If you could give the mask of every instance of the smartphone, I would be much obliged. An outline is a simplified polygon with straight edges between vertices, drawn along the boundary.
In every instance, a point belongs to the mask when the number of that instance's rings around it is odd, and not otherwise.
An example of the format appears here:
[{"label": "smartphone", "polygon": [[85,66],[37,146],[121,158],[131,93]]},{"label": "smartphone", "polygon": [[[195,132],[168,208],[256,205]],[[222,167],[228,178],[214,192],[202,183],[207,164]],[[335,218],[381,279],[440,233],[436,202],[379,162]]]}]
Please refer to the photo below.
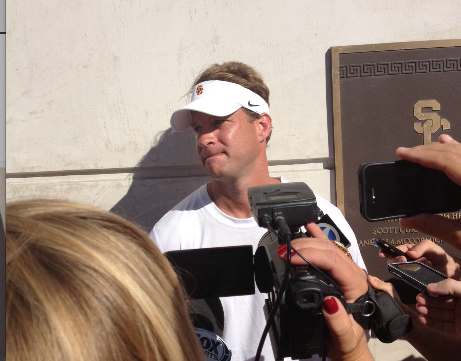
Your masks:
[{"label": "smartphone", "polygon": [[393,263],[388,264],[387,268],[390,273],[398,277],[421,292],[437,297],[437,295],[430,294],[427,290],[427,285],[430,283],[437,283],[444,280],[448,278],[448,276],[422,263],[414,261],[409,262]]},{"label": "smartphone", "polygon": [[231,296],[250,295],[255,293],[254,269],[253,264],[253,247],[249,245],[240,246],[207,248],[173,251],[165,252],[164,254],[180,278],[186,293],[191,299],[205,299]]},{"label": "smartphone", "polygon": [[386,240],[376,238],[372,238],[371,243],[375,246],[381,249],[384,253],[393,257],[402,256],[406,258],[408,262],[408,260],[415,260],[407,255],[407,254],[396,247],[392,245],[385,241]]},{"label": "smartphone", "polygon": [[358,170],[359,184],[360,211],[363,218],[370,222],[396,218],[401,218],[423,213],[434,213],[453,212],[461,209],[461,187],[452,181],[441,171],[424,167],[418,164],[402,160],[397,161],[378,163],[369,163],[361,165]]}]

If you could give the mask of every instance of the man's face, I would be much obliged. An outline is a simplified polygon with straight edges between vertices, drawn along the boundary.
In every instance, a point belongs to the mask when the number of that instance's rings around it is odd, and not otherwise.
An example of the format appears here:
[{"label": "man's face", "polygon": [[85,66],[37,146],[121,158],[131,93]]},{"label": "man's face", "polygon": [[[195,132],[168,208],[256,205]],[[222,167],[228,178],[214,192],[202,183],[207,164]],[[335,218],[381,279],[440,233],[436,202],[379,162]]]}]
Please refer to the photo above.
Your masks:
[{"label": "man's face", "polygon": [[197,153],[202,165],[209,176],[215,179],[222,179],[222,177],[238,178],[245,175],[250,176],[255,169],[254,165],[258,158],[262,150],[265,151],[265,143],[261,144],[258,134],[259,125],[257,120],[250,124],[247,119],[247,116],[241,108],[231,115],[223,117],[218,117],[193,111],[191,127],[195,133]]}]

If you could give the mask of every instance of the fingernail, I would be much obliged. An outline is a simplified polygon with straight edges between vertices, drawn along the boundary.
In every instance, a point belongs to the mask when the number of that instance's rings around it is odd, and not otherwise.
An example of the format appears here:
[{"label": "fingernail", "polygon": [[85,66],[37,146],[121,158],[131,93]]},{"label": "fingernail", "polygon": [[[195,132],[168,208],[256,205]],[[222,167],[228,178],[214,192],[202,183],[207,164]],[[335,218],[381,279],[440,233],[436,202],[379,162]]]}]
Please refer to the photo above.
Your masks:
[{"label": "fingernail", "polygon": [[427,285],[427,289],[430,291],[436,291],[438,288],[439,287],[437,283],[431,283]]},{"label": "fingernail", "polygon": [[442,134],[441,137],[443,136],[445,141],[452,141],[454,140],[450,135],[446,134]]},{"label": "fingernail", "polygon": [[291,258],[293,258],[296,254],[296,252],[292,251],[291,250],[290,256],[291,254]]},{"label": "fingernail", "polygon": [[278,248],[277,252],[280,257],[284,256],[287,252],[287,246],[285,245],[280,245]]},{"label": "fingernail", "polygon": [[402,151],[405,152],[409,150],[411,148],[404,147],[400,147],[399,146],[398,151]]},{"label": "fingernail", "polygon": [[323,304],[327,313],[331,315],[336,313],[339,309],[338,305],[336,301],[333,297],[329,297],[323,300]]}]

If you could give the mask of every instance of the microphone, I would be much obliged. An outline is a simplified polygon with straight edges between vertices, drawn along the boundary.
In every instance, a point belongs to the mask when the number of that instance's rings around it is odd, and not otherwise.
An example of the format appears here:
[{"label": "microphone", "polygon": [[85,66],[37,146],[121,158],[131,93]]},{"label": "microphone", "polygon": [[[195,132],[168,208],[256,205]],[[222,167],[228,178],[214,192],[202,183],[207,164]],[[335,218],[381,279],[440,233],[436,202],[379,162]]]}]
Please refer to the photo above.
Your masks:
[{"label": "microphone", "polygon": [[221,337],[223,336],[224,322],[224,313],[222,304],[219,298],[211,298],[209,299],[192,299],[187,302],[187,308],[189,315],[194,327],[207,330]]},{"label": "microphone", "polygon": [[195,330],[196,335],[203,349],[206,360],[230,361],[232,353],[222,338],[224,326],[224,313],[222,304],[219,298],[211,298],[209,299],[192,299],[187,302],[187,309]]}]

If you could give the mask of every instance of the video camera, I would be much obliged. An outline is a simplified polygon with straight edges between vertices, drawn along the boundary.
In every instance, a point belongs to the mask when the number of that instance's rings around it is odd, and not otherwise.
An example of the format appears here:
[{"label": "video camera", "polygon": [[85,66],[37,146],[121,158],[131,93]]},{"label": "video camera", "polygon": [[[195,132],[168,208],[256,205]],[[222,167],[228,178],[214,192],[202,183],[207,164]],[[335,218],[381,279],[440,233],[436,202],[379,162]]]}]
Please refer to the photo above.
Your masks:
[{"label": "video camera", "polygon": [[278,236],[291,238],[307,237],[299,228],[310,222],[314,222],[332,227],[343,244],[350,245],[347,239],[335,225],[333,221],[318,208],[315,196],[306,183],[284,183],[280,184],[249,188],[248,193],[251,210],[259,226],[274,228],[274,232],[268,231],[261,239],[253,258],[253,249],[250,245],[226,247],[207,248],[166,252],[165,254],[177,272],[181,279],[187,294],[192,299],[213,299],[219,297],[237,296],[255,294],[255,281],[260,292],[269,294],[265,310],[268,314],[274,309],[275,296],[282,293],[282,281],[288,267],[289,273],[287,280],[287,292],[280,305],[280,311],[276,315],[270,335],[276,357],[307,358],[314,354],[324,355],[327,330],[320,307],[324,296],[333,295],[341,299],[342,292],[332,279],[313,266],[291,267],[277,256],[278,245],[287,241],[280,241]]},{"label": "video camera", "polygon": [[294,238],[307,237],[299,228],[311,222],[318,222],[323,212],[317,207],[315,195],[305,183],[286,183],[281,184],[249,188],[248,195],[252,214],[260,226],[270,229],[261,239],[254,258],[256,284],[260,292],[269,294],[265,307],[266,318],[270,326],[270,335],[276,360],[288,357],[295,359],[309,358],[313,355],[326,356],[326,342],[328,338],[328,329],[321,310],[321,305],[324,298],[328,296],[334,296],[346,303],[343,292],[333,279],[329,277],[327,273],[310,264],[302,266],[292,266],[278,257],[277,252],[279,245],[290,242]]},{"label": "video camera", "polygon": [[[290,262],[290,241],[295,238],[307,237],[299,228],[313,221],[335,235],[332,237],[346,247],[350,247],[350,243],[331,219],[318,208],[315,196],[305,183],[284,183],[250,188],[248,194],[251,211],[258,225],[269,230],[262,236],[254,257],[252,245],[196,249],[166,252],[165,255],[176,270],[190,298],[208,301],[215,300],[219,297],[250,295],[255,293],[255,281],[260,292],[269,294],[264,308],[267,322],[256,356],[257,361],[266,336],[269,332],[276,360],[289,356],[293,359],[308,358],[316,354],[325,357],[328,337],[328,330],[321,311],[321,303],[326,296],[334,296],[342,302],[346,309],[364,329],[373,329],[379,340],[388,343],[393,342],[411,330],[411,317],[405,314],[389,294],[369,288],[368,292],[359,298],[352,304],[346,304],[342,290],[328,274],[314,266],[307,259],[305,266],[292,266]],[[286,262],[279,258],[277,253],[279,244],[287,244],[287,253]],[[221,319],[220,325],[224,324],[224,316],[212,310],[212,318]]]}]

